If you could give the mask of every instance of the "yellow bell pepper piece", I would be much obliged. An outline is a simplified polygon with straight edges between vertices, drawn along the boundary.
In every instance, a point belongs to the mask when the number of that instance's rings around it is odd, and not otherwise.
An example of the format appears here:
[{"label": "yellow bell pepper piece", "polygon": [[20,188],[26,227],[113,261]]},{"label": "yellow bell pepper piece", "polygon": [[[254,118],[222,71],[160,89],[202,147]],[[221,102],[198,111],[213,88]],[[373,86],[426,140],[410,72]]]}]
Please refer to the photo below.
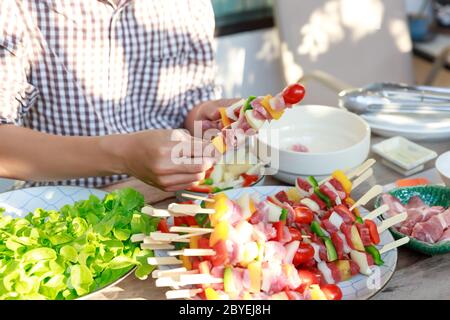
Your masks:
[{"label": "yellow bell pepper piece", "polygon": [[188,270],[192,270],[192,264],[188,256],[181,256],[182,263],[184,267]]},{"label": "yellow bell pepper piece", "polygon": [[198,249],[198,241],[200,238],[200,236],[192,236],[190,239],[189,247],[192,249]]},{"label": "yellow bell pepper piece", "polygon": [[249,207],[250,211],[252,214],[256,211],[256,207],[254,202],[251,198],[249,202]]},{"label": "yellow bell pepper piece", "polygon": [[222,154],[225,153],[226,149],[226,144],[225,146],[224,138],[221,136],[216,136],[211,142],[216,149]]},{"label": "yellow bell pepper piece", "polygon": [[209,287],[205,289],[205,295],[207,300],[220,300],[220,297],[216,290],[215,290],[212,288]]},{"label": "yellow bell pepper piece", "polygon": [[216,226],[221,220],[226,213],[228,212],[229,208],[228,202],[229,202],[228,198],[225,196],[223,197],[219,197],[215,198],[214,208],[215,212],[214,214],[210,215],[210,219],[211,223],[212,226]]},{"label": "yellow bell pepper piece", "polygon": [[226,114],[226,108],[222,108],[224,107],[220,108],[219,107],[219,111],[221,118],[222,123],[224,127],[228,127],[231,123],[231,121],[230,120]]},{"label": "yellow bell pepper piece", "polygon": [[347,177],[344,172],[340,170],[337,170],[333,172],[332,177],[339,181],[347,194],[350,194],[352,189],[352,183]]},{"label": "yellow bell pepper piece", "polygon": [[323,292],[318,285],[311,285],[309,289],[310,289],[310,295],[312,300],[327,300],[326,296]]},{"label": "yellow bell pepper piece", "polygon": [[267,111],[272,117],[272,118],[277,120],[280,119],[284,112],[284,110],[279,111],[273,110],[270,104],[270,99],[273,97],[270,95],[266,95],[261,102],[261,104]]},{"label": "yellow bell pepper piece", "polygon": [[214,230],[211,235],[209,240],[209,244],[211,247],[213,246],[221,240],[225,240],[228,238],[229,226],[227,221],[221,221],[215,226]]},{"label": "yellow bell pepper piece", "polygon": [[[345,201],[346,201],[346,202],[350,207],[356,203],[352,198],[348,197],[347,197]],[[356,216],[360,217],[361,215],[361,214],[358,208],[356,206],[353,210],[353,212]]]},{"label": "yellow bell pepper piece", "polygon": [[256,261],[251,263],[250,263],[247,268],[248,268],[250,279],[250,292],[255,293],[259,293],[261,289],[262,275],[262,273],[261,262]]},{"label": "yellow bell pepper piece", "polygon": [[296,203],[300,202],[301,198],[301,196],[296,187],[287,190],[287,196],[289,200],[295,203]]}]

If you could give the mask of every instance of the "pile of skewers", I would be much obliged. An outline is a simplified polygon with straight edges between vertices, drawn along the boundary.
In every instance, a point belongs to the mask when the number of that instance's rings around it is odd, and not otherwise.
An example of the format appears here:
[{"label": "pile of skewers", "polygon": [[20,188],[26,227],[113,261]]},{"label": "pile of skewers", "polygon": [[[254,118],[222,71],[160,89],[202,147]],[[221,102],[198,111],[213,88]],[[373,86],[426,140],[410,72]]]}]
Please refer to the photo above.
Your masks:
[{"label": "pile of skewers", "polygon": [[306,180],[298,178],[295,186],[261,200],[245,193],[234,202],[223,193],[202,197],[189,194],[183,196],[192,200],[185,203],[174,203],[168,206],[167,210],[144,207],[142,212],[151,216],[161,218],[159,230],[148,235],[136,234],[132,236],[132,241],[141,243],[142,248],[164,252],[164,256],[148,258],[149,264],[160,267],[153,274],[157,287],[170,287],[166,294],[167,299],[339,299],[343,296],[337,284],[359,273],[369,275],[374,271],[374,265],[383,265],[382,255],[408,242],[408,236],[378,248],[381,233],[406,219],[406,213],[397,215],[377,225],[372,221],[389,209],[385,205],[362,217],[358,209],[382,192],[382,186],[374,186],[357,201],[351,199],[350,192],[359,186],[373,174],[371,167],[375,161],[371,159],[351,172],[336,171],[328,178],[318,182],[312,177]]}]

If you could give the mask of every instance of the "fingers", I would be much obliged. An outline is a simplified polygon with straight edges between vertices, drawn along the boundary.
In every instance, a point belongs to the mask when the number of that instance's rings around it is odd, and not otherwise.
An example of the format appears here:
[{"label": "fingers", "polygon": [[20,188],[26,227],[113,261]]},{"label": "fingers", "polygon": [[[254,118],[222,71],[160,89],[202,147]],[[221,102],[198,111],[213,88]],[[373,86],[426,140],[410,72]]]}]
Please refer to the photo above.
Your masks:
[{"label": "fingers", "polygon": [[194,184],[190,183],[192,184],[184,184],[172,186],[165,188],[164,187],[164,191],[170,192],[174,192],[182,190],[185,190],[192,186]]},{"label": "fingers", "polygon": [[174,175],[162,176],[158,177],[158,185],[166,189],[174,186],[181,185],[191,185],[200,181],[204,179],[205,178],[205,174],[203,171],[202,173],[190,174],[178,174]]}]

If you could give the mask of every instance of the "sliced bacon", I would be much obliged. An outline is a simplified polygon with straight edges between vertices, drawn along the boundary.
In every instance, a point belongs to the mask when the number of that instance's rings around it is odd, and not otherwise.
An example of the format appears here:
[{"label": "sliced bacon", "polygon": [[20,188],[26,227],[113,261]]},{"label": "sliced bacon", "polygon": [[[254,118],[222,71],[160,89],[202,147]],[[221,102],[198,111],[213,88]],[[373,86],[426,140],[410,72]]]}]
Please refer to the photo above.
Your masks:
[{"label": "sliced bacon", "polygon": [[329,188],[329,187],[324,184],[320,186],[320,191],[326,195],[334,204],[339,204],[340,202],[340,198],[338,198],[339,196]]},{"label": "sliced bacon", "polygon": [[341,226],[341,230],[344,235],[347,242],[347,243],[351,249],[355,250],[354,244],[353,244],[351,236],[351,225],[346,224],[342,224]]},{"label": "sliced bacon", "polygon": [[318,204],[320,209],[323,210],[325,210],[327,208],[326,203],[321,200],[314,192],[312,195],[311,193],[310,199],[317,203]]},{"label": "sliced bacon", "polygon": [[281,202],[281,203],[288,202],[289,202],[289,200],[287,194],[284,190],[279,191],[276,195],[275,193],[275,198]]},{"label": "sliced bacon", "polygon": [[357,264],[351,260],[349,260],[350,264],[350,269],[352,277],[353,276],[359,274],[360,269],[358,265],[359,264]]},{"label": "sliced bacon", "polygon": [[370,232],[367,226],[359,223],[357,223],[356,226],[358,230],[359,234],[364,246],[368,246],[372,245],[372,241],[370,236]]},{"label": "sliced bacon", "polygon": [[339,181],[337,179],[333,178],[328,182],[335,188],[338,193],[341,200],[344,200],[347,196],[347,195],[343,187]]},{"label": "sliced bacon", "polygon": [[334,211],[342,218],[345,224],[350,224],[354,223],[356,219],[355,218],[352,212],[344,205],[338,205],[334,207]]},{"label": "sliced bacon", "polygon": [[262,106],[261,101],[264,99],[262,98],[257,98],[251,102],[251,106],[252,106],[254,112],[253,113],[257,119],[264,120],[269,120],[273,119],[273,118],[269,112]]},{"label": "sliced bacon", "polygon": [[271,98],[269,102],[272,109],[276,111],[281,111],[285,109],[286,107],[286,105],[283,97],[281,97],[283,96],[279,94],[274,97]]},{"label": "sliced bacon", "polygon": [[337,232],[333,232],[335,233],[331,233],[331,239],[333,243],[337,253],[338,257],[340,260],[344,259],[344,245],[343,241],[339,236]]},{"label": "sliced bacon", "polygon": [[323,218],[321,222],[322,227],[329,233],[334,233],[338,231],[338,230],[327,218]]},{"label": "sliced bacon", "polygon": [[331,272],[332,276],[335,281],[335,283],[337,283],[341,282],[341,275],[339,270],[335,264],[333,263],[327,263],[327,265]]},{"label": "sliced bacon", "polygon": [[295,144],[291,146],[291,150],[295,152],[299,152],[304,153],[310,152],[309,151],[308,147],[305,146],[301,144]]},{"label": "sliced bacon", "polygon": [[305,180],[299,177],[297,177],[296,182],[296,186],[307,194],[309,194],[308,195],[312,193],[312,186]]}]

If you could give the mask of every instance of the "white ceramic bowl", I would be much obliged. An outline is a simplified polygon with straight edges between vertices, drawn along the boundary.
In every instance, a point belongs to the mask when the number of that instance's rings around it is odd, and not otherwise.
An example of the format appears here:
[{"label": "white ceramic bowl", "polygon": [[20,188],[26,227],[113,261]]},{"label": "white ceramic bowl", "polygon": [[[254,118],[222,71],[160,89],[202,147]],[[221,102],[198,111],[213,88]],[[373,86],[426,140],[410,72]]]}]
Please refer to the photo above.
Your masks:
[{"label": "white ceramic bowl", "polygon": [[[293,183],[294,176],[327,176],[337,169],[349,169],[360,165],[369,155],[371,133],[369,125],[360,117],[347,111],[331,107],[316,105],[302,105],[288,110],[281,119],[264,125],[258,137],[261,148],[269,148],[271,154],[278,151],[279,159],[278,169],[272,161],[272,168],[280,172],[274,176],[288,183]],[[295,144],[302,144],[308,148],[310,152],[302,153],[289,150]],[[279,136],[278,142],[272,141],[276,135],[273,130],[278,130]]]},{"label": "white ceramic bowl", "polygon": [[436,168],[445,184],[450,187],[450,151],[447,152],[442,154],[437,158],[436,163]]}]

